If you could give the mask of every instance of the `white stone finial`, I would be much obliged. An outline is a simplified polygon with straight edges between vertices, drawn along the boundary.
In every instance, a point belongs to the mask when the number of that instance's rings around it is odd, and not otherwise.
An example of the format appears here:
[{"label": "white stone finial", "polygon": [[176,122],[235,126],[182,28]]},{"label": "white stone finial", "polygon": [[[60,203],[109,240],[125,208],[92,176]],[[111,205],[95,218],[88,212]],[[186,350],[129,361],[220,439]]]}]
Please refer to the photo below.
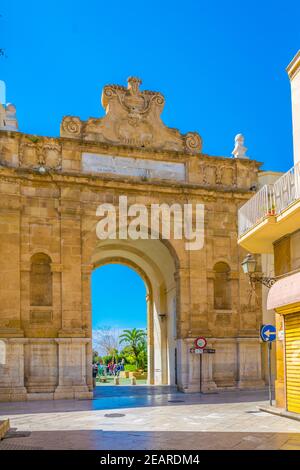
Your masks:
[{"label": "white stone finial", "polygon": [[14,104],[10,103],[6,103],[6,86],[4,81],[0,80],[0,130],[18,131],[18,125],[16,113],[16,108]]},{"label": "white stone finial", "polygon": [[6,104],[8,105],[2,105],[0,102],[0,129],[2,130],[17,131],[18,129],[18,123],[16,115],[16,106],[11,103]]},{"label": "white stone finial", "polygon": [[0,80],[0,104],[5,105],[6,101],[6,86],[4,81],[2,80]]},{"label": "white stone finial", "polygon": [[244,145],[244,136],[240,133],[235,136],[235,146],[232,152],[233,157],[236,158],[249,158],[246,154],[247,149]]},{"label": "white stone finial", "polygon": [[0,102],[0,130],[3,129],[4,129],[5,125],[5,119],[6,115],[5,108]]},{"label": "white stone finial", "polygon": [[11,103],[7,103],[6,108],[5,126],[7,130],[11,130],[15,131],[18,130],[18,125],[16,113],[16,109],[15,105]]}]

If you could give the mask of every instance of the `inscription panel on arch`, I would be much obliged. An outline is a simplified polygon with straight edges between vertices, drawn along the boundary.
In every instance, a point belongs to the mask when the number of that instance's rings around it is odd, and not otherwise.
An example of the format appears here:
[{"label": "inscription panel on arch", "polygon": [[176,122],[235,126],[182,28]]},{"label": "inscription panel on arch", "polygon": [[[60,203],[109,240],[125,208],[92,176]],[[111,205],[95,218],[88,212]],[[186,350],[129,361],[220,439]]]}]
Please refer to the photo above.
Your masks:
[{"label": "inscription panel on arch", "polygon": [[186,177],[185,164],[181,163],[165,161],[159,161],[148,159],[142,159],[130,157],[124,157],[87,153],[82,153],[82,171],[86,173],[113,174],[121,176],[128,176],[150,178],[180,181],[185,181]]}]

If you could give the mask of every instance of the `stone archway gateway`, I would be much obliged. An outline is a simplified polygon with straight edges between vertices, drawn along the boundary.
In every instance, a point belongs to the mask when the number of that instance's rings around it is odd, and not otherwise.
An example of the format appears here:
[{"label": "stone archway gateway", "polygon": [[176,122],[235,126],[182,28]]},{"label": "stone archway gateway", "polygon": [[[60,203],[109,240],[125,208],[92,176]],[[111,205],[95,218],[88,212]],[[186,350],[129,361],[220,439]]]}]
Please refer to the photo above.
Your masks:
[{"label": "stone archway gateway", "polygon": [[93,268],[112,263],[123,264],[135,270],[144,281],[146,288],[147,316],[148,348],[148,384],[161,385],[165,384],[175,385],[175,351],[177,346],[176,341],[176,319],[177,289],[175,261],[168,249],[160,240],[142,240],[130,241],[111,240],[98,243],[91,258]]},{"label": "stone archway gateway", "polygon": [[[92,398],[91,357],[91,321],[90,276],[93,268],[109,262],[121,262],[136,269],[146,282],[148,295],[150,382],[156,384],[174,384],[176,371],[178,389],[187,392],[199,391],[199,357],[190,353],[195,337],[206,336],[209,347],[216,349],[216,355],[204,355],[202,389],[207,391],[217,389],[255,387],[262,385],[261,352],[258,331],[262,316],[259,290],[256,298],[249,299],[248,285],[240,269],[240,263],[246,254],[237,245],[237,208],[252,195],[250,188],[256,184],[259,163],[245,158],[223,158],[203,154],[201,138],[197,133],[180,134],[178,130],[165,127],[160,118],[165,99],[160,93],[140,90],[140,80],[130,77],[127,87],[112,85],[104,87],[101,100],[107,114],[102,118],[91,118],[83,123],[78,117],[68,116],[62,120],[60,138],[34,136],[6,129],[0,130],[1,165],[0,172],[0,250],[0,337],[5,360],[0,362],[0,400]],[[196,249],[187,249],[187,240],[173,235],[166,239],[159,230],[157,236],[125,239],[120,236],[101,239],[97,231],[99,205],[117,206],[121,196],[127,196],[128,204],[142,205],[148,208],[153,204],[204,206],[203,244]]]}]

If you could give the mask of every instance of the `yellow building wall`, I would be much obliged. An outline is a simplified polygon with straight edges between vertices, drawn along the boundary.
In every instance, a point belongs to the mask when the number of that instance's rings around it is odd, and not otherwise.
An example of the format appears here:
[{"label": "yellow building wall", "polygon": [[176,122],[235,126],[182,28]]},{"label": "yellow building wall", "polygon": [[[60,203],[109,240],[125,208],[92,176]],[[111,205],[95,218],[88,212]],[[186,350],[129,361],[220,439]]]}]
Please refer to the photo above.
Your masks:
[{"label": "yellow building wall", "polygon": [[[300,266],[300,232],[297,231],[282,238],[275,243],[274,244],[274,258],[275,276],[285,275],[299,268]],[[287,409],[286,392],[287,383],[286,385],[285,348],[285,341],[277,339],[276,344],[276,379],[275,386],[276,406]],[[287,306],[280,307],[279,311],[276,315],[276,325],[277,333],[280,331],[285,329],[284,322],[284,315],[288,315],[294,310]]]},{"label": "yellow building wall", "polygon": [[274,265],[275,275],[278,276],[290,272],[291,268],[291,264],[290,243],[290,235],[282,238],[274,243]]}]

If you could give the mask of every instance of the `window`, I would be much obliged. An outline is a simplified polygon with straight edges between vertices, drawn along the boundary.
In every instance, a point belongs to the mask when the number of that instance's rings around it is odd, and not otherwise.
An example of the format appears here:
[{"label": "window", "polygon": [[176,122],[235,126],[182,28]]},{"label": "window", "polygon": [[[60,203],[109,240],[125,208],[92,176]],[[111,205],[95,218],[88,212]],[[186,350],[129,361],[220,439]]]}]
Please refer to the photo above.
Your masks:
[{"label": "window", "polygon": [[214,309],[221,310],[231,309],[231,296],[230,275],[230,268],[227,263],[223,262],[217,262],[214,267]]},{"label": "window", "polygon": [[33,255],[31,259],[30,282],[30,306],[52,306],[52,279],[51,264],[51,260],[49,256],[43,253],[38,253]]}]

